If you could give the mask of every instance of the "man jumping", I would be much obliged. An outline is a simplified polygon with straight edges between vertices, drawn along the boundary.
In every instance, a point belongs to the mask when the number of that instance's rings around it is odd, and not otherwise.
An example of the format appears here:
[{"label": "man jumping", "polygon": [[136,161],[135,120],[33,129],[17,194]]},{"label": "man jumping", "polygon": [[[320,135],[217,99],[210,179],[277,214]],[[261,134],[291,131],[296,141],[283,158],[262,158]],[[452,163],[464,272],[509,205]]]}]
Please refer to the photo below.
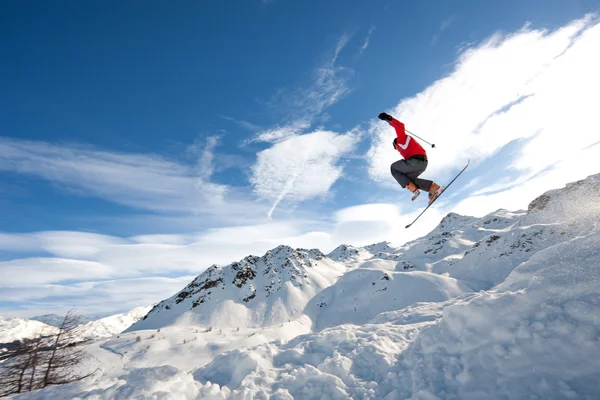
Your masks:
[{"label": "man jumping", "polygon": [[420,174],[424,172],[427,167],[428,163],[426,151],[423,148],[414,138],[406,134],[404,124],[386,113],[381,113],[378,117],[382,120],[388,122],[396,131],[397,136],[393,141],[394,149],[398,150],[404,159],[394,162],[391,166],[391,174],[402,187],[407,189],[414,194],[411,200],[415,200],[419,195],[421,190],[429,192],[429,205],[440,195],[442,190],[439,185],[432,181],[418,178]]}]

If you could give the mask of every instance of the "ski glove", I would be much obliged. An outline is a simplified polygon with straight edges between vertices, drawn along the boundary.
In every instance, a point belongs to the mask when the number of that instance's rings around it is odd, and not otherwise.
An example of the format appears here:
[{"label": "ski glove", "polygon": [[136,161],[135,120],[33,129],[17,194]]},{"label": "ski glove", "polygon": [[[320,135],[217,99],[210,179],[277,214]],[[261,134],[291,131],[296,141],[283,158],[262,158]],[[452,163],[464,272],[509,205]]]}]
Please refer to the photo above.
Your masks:
[{"label": "ski glove", "polygon": [[394,138],[393,141],[393,146],[396,151],[397,149],[397,138]]},{"label": "ski glove", "polygon": [[388,114],[384,112],[379,114],[378,118],[385,121],[392,121],[393,117]]}]

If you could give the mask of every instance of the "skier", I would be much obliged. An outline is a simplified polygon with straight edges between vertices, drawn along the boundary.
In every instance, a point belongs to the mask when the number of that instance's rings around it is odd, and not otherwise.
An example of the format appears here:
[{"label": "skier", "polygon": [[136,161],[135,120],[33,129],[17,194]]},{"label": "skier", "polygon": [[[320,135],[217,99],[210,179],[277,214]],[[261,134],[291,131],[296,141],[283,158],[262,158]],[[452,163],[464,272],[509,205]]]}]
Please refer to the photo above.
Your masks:
[{"label": "skier", "polygon": [[379,119],[388,122],[391,126],[395,128],[397,136],[393,141],[394,149],[398,150],[404,159],[394,162],[391,166],[391,174],[402,187],[407,189],[414,194],[411,200],[415,200],[419,195],[421,190],[429,192],[429,204],[432,204],[442,191],[440,186],[432,181],[418,178],[419,175],[424,172],[427,167],[428,163],[426,151],[423,148],[414,138],[406,134],[404,124],[388,114],[384,112],[379,114]]}]

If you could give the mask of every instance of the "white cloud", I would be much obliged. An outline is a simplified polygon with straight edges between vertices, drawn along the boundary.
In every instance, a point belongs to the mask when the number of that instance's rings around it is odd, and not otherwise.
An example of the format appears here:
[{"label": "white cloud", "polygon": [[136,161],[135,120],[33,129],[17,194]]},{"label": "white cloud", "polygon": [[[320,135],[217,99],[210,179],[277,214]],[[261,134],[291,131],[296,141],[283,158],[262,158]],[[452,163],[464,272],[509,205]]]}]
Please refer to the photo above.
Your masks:
[{"label": "white cloud", "polygon": [[289,138],[258,154],[257,161],[252,170],[251,182],[257,195],[261,198],[274,201],[269,217],[284,198],[293,201],[300,201],[310,199],[327,193],[335,181],[341,176],[342,168],[337,164],[342,156],[352,150],[357,135],[350,133],[340,135],[326,131],[318,131],[308,134]]},{"label": "white cloud", "polygon": [[4,233],[0,232],[0,250],[8,252],[29,252],[36,251],[40,248],[40,244],[36,240],[32,239],[30,235],[26,234],[12,234]]},{"label": "white cloud", "polygon": [[93,259],[101,250],[111,246],[124,245],[129,243],[128,241],[110,236],[98,234],[82,232],[62,231],[47,231],[31,235],[40,245],[40,249],[59,257],[87,259]]},{"label": "white cloud", "polygon": [[[467,200],[459,208],[467,214],[484,214],[500,207],[525,206],[534,197],[549,189],[597,172],[598,146],[590,146],[597,141],[600,124],[597,114],[597,106],[600,102],[600,57],[596,56],[600,43],[600,25],[596,19],[588,17],[551,32],[526,28],[512,35],[495,35],[477,47],[468,49],[461,54],[453,72],[414,97],[403,100],[390,113],[405,122],[408,129],[436,144],[437,149],[428,149],[429,167],[423,176],[444,183],[470,158],[475,161],[469,170],[480,175],[473,191],[490,194]],[[389,173],[389,165],[399,157],[388,145],[395,132],[386,124],[376,121],[370,129],[374,143],[368,153],[370,177],[389,186],[397,185]],[[439,208],[449,211],[451,204],[440,201]]]},{"label": "white cloud", "polygon": [[58,183],[83,195],[92,195],[122,204],[157,211],[180,212],[201,212],[221,206],[228,187],[209,182],[211,171],[211,155],[217,143],[210,140],[201,160],[206,160],[199,165],[199,170],[187,165],[167,160],[159,156],[133,153],[117,153],[73,146],[60,146],[44,142],[17,140],[0,137],[0,170],[33,175]]}]

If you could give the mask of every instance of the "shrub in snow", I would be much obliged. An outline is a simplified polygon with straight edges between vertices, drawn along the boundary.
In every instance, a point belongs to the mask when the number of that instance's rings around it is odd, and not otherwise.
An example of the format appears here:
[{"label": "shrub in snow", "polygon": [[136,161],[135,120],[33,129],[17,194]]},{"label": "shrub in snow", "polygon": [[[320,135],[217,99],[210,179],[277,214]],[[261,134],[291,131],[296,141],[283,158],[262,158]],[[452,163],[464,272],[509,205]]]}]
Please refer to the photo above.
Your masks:
[{"label": "shrub in snow", "polygon": [[92,375],[95,371],[83,375],[80,367],[88,357],[80,347],[83,343],[79,334],[79,317],[69,310],[58,327],[57,332],[51,333],[44,330],[37,332],[33,338],[26,338],[20,341],[15,341],[10,348],[4,349],[0,363],[0,397],[36,390],[55,385],[61,385],[82,380]]}]

